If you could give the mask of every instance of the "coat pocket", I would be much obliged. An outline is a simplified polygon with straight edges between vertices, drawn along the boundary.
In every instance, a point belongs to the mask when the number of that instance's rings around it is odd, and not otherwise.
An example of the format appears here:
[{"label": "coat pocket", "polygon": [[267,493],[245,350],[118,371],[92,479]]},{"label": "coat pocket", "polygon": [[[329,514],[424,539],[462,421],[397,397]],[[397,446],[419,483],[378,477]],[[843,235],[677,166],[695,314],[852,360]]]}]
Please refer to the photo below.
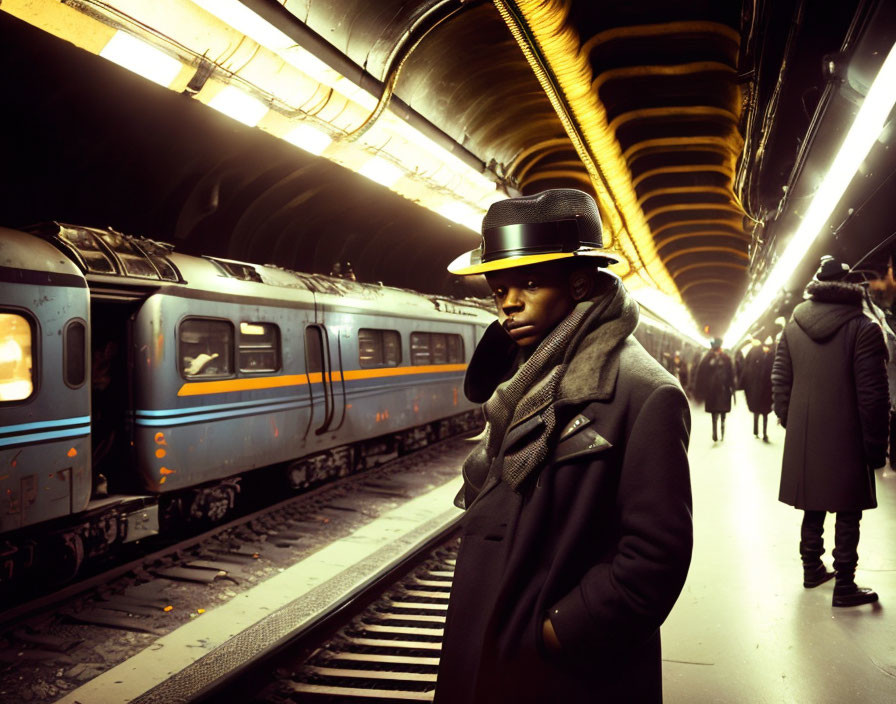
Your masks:
[{"label": "coat pocket", "polygon": [[551,459],[551,464],[561,464],[568,461],[581,459],[610,449],[613,445],[593,429],[588,427],[583,428],[562,440],[558,443]]}]

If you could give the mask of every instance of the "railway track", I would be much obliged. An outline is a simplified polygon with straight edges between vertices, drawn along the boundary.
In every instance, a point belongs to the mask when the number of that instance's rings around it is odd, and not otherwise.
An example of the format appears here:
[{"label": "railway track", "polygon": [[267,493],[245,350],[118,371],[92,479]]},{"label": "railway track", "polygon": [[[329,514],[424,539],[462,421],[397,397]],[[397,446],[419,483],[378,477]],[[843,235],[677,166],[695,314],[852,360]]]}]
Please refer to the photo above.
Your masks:
[{"label": "railway track", "polygon": [[[467,440],[454,438],[398,458],[379,467],[292,498],[118,567],[39,600],[19,605],[0,614],[0,701],[48,703],[58,701],[101,702],[78,693],[108,672],[149,650],[200,618],[214,631],[210,617],[217,608],[229,604],[291,569],[303,560],[323,553],[339,539],[349,539],[365,526],[440,486],[457,482],[461,460],[469,448]],[[191,701],[198,693],[192,689],[188,694],[168,698],[164,701]],[[144,700],[152,701],[153,686],[146,685]],[[348,614],[342,602],[331,606]],[[438,503],[450,507],[450,497]],[[130,696],[122,701],[142,701]]]},{"label": "railway track", "polygon": [[237,680],[221,683],[198,700],[205,704],[245,701],[254,704],[322,704],[332,702],[429,702],[433,700],[444,626],[457,549],[456,529],[439,538],[370,588],[366,594],[313,629],[298,635],[276,655],[259,662]]}]

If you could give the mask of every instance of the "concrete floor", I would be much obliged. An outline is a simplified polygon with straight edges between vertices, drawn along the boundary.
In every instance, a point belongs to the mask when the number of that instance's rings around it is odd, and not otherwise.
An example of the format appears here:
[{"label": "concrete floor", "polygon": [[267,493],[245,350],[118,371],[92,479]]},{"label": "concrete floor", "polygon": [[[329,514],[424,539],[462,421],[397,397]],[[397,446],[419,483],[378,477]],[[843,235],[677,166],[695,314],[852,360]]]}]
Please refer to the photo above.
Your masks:
[{"label": "concrete floor", "polygon": [[[873,588],[881,597],[877,604],[848,608],[831,608],[833,581],[811,590],[803,589],[798,544],[802,512],[777,501],[784,431],[770,415],[769,445],[755,438],[742,393],[738,393],[736,406],[728,417],[725,442],[712,443],[710,417],[701,406],[692,406],[691,471],[694,500],[695,549],[687,583],[663,629],[664,689],[666,704],[739,703],[835,704],[861,702],[896,702],[896,474],[891,468],[876,471],[879,508],[863,513],[856,583]],[[825,563],[830,566],[835,516],[827,516]]]}]

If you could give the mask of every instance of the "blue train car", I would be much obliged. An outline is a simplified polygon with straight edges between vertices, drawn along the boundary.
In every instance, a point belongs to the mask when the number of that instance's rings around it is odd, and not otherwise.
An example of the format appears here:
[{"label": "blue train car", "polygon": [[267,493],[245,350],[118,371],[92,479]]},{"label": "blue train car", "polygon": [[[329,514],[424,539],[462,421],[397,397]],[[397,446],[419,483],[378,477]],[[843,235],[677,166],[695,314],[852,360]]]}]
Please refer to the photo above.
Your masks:
[{"label": "blue train car", "polygon": [[83,273],[53,245],[22,232],[0,228],[0,283],[3,293],[0,302],[0,534],[81,511],[87,507],[91,492],[90,388],[88,362],[89,291]]},{"label": "blue train car", "polygon": [[293,487],[302,487],[363,468],[447,434],[475,427],[477,410],[462,395],[463,374],[477,339],[494,316],[481,303],[446,300],[398,289],[288,271],[280,268],[175,253],[170,246],[109,231],[52,223],[27,233],[0,229],[0,423],[0,498],[1,580],[33,565],[38,544],[53,535],[54,565],[63,551],[64,572],[76,569],[82,558],[155,533],[166,519],[219,519],[233,506],[242,475],[255,469],[285,473]]}]

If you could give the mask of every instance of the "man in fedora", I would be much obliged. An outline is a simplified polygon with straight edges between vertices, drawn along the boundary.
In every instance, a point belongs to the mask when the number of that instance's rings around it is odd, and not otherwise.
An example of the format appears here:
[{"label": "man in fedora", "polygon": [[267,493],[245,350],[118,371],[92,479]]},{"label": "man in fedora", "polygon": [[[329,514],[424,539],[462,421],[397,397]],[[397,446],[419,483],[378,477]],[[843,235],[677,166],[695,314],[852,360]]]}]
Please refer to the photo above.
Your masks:
[{"label": "man in fedora", "polygon": [[465,379],[466,396],[483,404],[488,428],[464,465],[464,486],[457,501],[467,511],[450,599],[435,702],[659,702],[662,698],[659,628],[681,592],[688,570],[692,546],[691,500],[687,451],[690,419],[687,401],[677,381],[631,337],[638,323],[638,309],[618,278],[604,269],[618,257],[603,246],[600,219],[593,198],[579,190],[559,189],[493,203],[484,218],[482,247],[453,261],[448,270],[459,275],[484,274],[494,294],[498,315],[476,348]]}]

